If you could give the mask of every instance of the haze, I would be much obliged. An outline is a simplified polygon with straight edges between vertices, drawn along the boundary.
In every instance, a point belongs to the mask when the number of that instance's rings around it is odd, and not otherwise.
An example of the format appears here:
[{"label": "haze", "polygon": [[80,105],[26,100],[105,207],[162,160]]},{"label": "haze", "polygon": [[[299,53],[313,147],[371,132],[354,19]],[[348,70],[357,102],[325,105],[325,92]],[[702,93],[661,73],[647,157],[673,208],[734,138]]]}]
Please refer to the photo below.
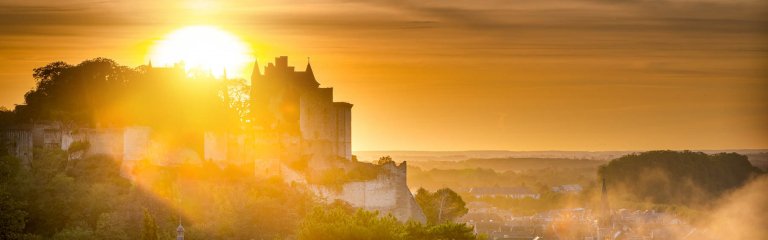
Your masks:
[{"label": "haze", "polygon": [[[316,77],[326,86],[334,86],[336,99],[353,102],[353,150],[450,150],[485,149],[534,150],[612,150],[768,148],[768,14],[768,3],[756,0],[728,1],[630,1],[570,0],[518,1],[343,1],[323,0],[304,3],[297,1],[122,1],[38,1],[4,0],[0,2],[0,105],[10,108],[23,102],[23,94],[34,86],[31,69],[59,60],[75,64],[87,58],[108,57],[131,67],[147,63],[150,46],[169,32],[190,25],[215,25],[249,42],[258,60],[266,62],[279,55],[290,55],[291,65],[304,66],[310,56]],[[233,76],[247,76],[248,69]]]}]

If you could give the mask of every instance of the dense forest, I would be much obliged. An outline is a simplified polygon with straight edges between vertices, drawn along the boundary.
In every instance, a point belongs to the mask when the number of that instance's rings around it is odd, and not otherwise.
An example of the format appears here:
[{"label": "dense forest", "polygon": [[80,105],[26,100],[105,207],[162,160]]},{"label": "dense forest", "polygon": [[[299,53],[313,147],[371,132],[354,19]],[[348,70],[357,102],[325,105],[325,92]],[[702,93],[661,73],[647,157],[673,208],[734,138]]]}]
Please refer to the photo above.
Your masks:
[{"label": "dense forest", "polygon": [[704,153],[685,151],[681,152],[673,151],[651,151],[638,154],[632,154],[616,159],[601,167],[598,172],[599,176],[606,179],[607,185],[610,193],[639,201],[647,201],[654,204],[679,204],[684,205],[707,204],[720,197],[722,194],[742,186],[748,181],[763,172],[748,161],[746,156],[733,153],[724,153],[709,155]]}]

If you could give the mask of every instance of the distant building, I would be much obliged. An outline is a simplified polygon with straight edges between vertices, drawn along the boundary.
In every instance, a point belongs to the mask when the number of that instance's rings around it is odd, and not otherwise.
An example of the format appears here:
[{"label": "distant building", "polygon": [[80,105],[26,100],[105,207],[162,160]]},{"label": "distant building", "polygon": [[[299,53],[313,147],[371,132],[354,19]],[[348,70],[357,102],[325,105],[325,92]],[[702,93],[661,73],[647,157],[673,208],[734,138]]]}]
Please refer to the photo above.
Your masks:
[{"label": "distant building", "polygon": [[477,198],[486,197],[502,197],[518,199],[529,198],[536,199],[540,199],[540,194],[536,193],[529,189],[525,187],[475,187],[470,189],[469,193]]},{"label": "distant building", "polygon": [[564,185],[556,186],[551,188],[553,192],[564,193],[578,193],[582,191],[583,189],[581,185],[577,184],[572,184],[570,185]]},{"label": "distant building", "polygon": [[180,222],[176,230],[177,233],[176,240],[184,240],[184,232],[185,230],[181,223]]}]

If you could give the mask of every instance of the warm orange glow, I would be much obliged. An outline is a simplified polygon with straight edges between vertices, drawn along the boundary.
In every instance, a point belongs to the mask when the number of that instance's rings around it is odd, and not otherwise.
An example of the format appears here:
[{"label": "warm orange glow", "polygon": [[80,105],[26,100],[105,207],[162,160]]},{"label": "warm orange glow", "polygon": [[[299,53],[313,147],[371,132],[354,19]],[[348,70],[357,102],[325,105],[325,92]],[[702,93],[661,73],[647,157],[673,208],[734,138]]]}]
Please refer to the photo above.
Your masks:
[{"label": "warm orange glow", "polygon": [[220,77],[226,68],[229,76],[240,77],[245,68],[247,68],[252,61],[252,52],[249,46],[233,34],[212,26],[189,26],[177,30],[169,34],[163,39],[157,42],[151,49],[150,58],[152,62],[155,66],[167,66],[182,62],[184,63],[187,70],[198,68],[212,72],[214,76]]}]

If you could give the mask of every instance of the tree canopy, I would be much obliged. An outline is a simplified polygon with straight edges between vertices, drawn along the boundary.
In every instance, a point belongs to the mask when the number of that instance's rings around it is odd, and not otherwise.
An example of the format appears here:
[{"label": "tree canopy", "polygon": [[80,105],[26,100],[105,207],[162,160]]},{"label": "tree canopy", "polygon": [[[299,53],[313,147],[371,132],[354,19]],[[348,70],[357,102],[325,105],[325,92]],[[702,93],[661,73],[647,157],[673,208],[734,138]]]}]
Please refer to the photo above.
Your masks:
[{"label": "tree canopy", "polygon": [[700,152],[682,151],[651,151],[638,154],[632,154],[614,160],[599,168],[598,175],[606,180],[609,193],[624,194],[633,199],[644,199],[653,203],[670,204],[690,204],[710,202],[726,192],[741,186],[747,181],[757,175],[762,174],[761,170],[751,165],[746,156],[733,153],[724,153],[709,155]]},{"label": "tree canopy", "polygon": [[465,203],[459,195],[451,189],[447,188],[440,189],[433,193],[430,192],[420,187],[415,196],[415,199],[421,208],[425,215],[429,224],[439,224],[451,222],[469,212],[465,205]]},{"label": "tree canopy", "polygon": [[473,228],[464,224],[453,223],[449,222],[435,225],[426,225],[416,222],[403,223],[398,221],[391,215],[379,216],[379,213],[362,210],[353,210],[339,207],[328,209],[315,209],[302,223],[298,235],[298,239],[317,240],[388,240],[472,240],[477,239],[473,232]]},{"label": "tree canopy", "polygon": [[[24,95],[25,105],[18,106],[12,119],[18,123],[33,120],[52,120],[80,126],[95,126],[118,127],[128,125],[146,125],[158,130],[169,128],[178,129],[203,128],[212,129],[218,126],[236,123],[247,113],[239,112],[247,110],[247,101],[240,97],[249,95],[241,82],[230,80],[218,80],[209,75],[188,75],[182,69],[166,68],[152,68],[145,66],[134,68],[121,65],[112,60],[104,58],[95,58],[73,65],[63,62],[56,62],[34,69],[35,88]],[[9,116],[0,116],[0,124],[8,120]]]}]

